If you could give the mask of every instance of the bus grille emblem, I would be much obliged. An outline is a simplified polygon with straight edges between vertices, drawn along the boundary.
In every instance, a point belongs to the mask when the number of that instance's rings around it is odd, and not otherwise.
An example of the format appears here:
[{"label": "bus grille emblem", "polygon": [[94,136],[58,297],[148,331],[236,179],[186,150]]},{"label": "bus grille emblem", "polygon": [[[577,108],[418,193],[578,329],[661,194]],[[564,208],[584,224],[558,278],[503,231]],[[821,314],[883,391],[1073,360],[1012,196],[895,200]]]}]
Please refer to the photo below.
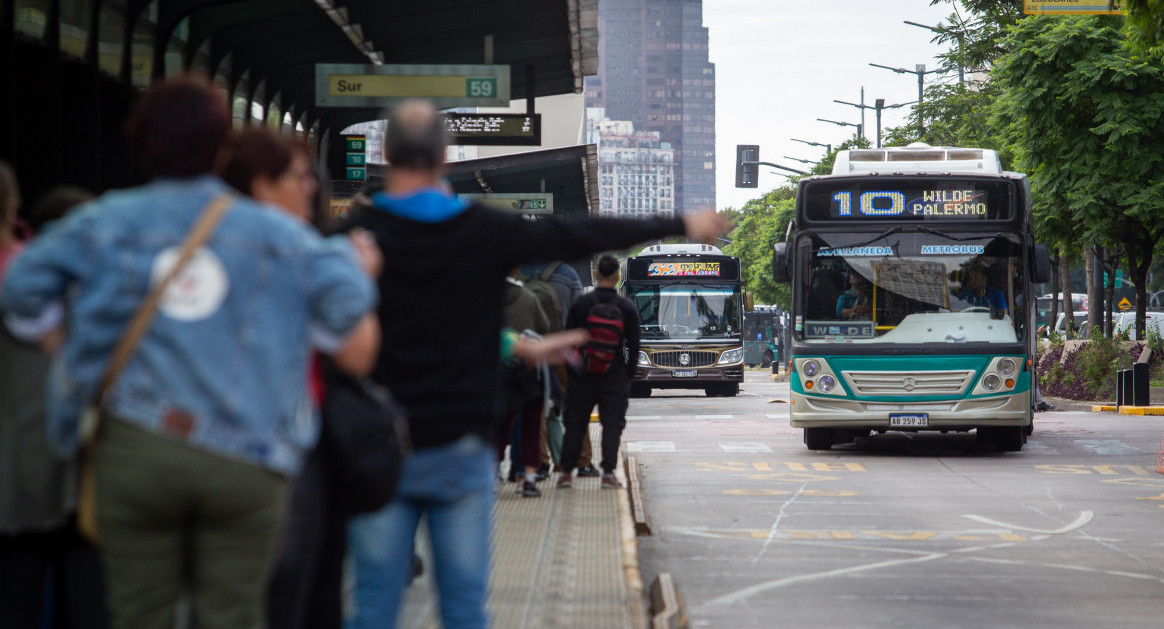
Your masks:
[{"label": "bus grille emblem", "polygon": [[690,364],[691,361],[689,353],[682,353],[680,356],[679,361],[682,366],[686,366]]},{"label": "bus grille emblem", "polygon": [[902,387],[907,391],[912,391],[916,386],[916,380],[912,377],[908,376],[902,379]]}]

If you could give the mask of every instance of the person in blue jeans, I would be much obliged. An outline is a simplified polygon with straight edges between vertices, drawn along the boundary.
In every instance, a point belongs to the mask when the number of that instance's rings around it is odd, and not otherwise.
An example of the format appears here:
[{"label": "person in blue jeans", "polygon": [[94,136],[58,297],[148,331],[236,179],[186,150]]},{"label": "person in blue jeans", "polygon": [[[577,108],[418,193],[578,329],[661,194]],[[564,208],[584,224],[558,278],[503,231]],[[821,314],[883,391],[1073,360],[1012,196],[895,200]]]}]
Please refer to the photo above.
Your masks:
[{"label": "person in blue jeans", "polygon": [[[389,113],[384,154],[391,166],[383,191],[372,195],[371,206],[354,211],[349,227],[360,227],[374,235],[384,255],[379,314],[384,340],[370,378],[391,390],[408,413],[413,451],[404,463],[396,496],[380,511],[354,518],[349,526],[349,551],[354,597],[346,623],[349,629],[389,629],[395,627],[402,597],[411,572],[415,534],[422,515],[426,516],[433,553],[433,573],[439,593],[441,618],[444,629],[481,629],[490,626],[486,606],[496,454],[493,445],[502,410],[501,332],[505,278],[514,267],[543,260],[577,259],[599,251],[623,249],[639,242],[683,234],[706,243],[728,228],[727,220],[711,211],[687,214],[681,218],[526,221],[519,215],[463,202],[450,192],[444,181],[446,133],[442,118],[429,102],[410,99]],[[449,307],[450,299],[471,309]]]}]

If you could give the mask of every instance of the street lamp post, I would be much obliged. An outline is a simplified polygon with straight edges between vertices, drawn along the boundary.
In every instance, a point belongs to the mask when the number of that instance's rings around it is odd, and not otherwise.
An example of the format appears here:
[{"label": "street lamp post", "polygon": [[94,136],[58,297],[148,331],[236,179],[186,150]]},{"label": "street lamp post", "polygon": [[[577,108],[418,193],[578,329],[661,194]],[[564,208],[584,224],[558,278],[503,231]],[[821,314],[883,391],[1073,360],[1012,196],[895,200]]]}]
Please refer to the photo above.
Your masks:
[{"label": "street lamp post", "polygon": [[786,159],[796,161],[807,164],[814,164],[819,163],[814,161],[798,158],[791,156],[782,156]]},{"label": "street lamp post", "polygon": [[834,124],[841,126],[850,126],[856,128],[856,134],[858,138],[863,138],[863,125],[859,123],[851,123],[826,119],[818,118],[818,121],[826,122]]},{"label": "street lamp post", "polygon": [[[860,103],[853,103],[836,99],[833,102],[850,106],[857,107],[861,113],[861,125],[863,131],[866,128],[865,123],[865,109],[874,109],[874,106],[866,105],[864,101],[864,89],[862,86],[860,93]],[[863,132],[860,137],[864,137]]]},{"label": "street lamp post", "polygon": [[[964,72],[964,68],[962,64],[964,45],[964,32],[960,31],[953,31],[959,42],[958,70],[959,84],[965,85]],[[942,34],[943,30],[937,27],[927,25],[907,20],[902,20],[905,24],[929,30],[935,33]]]},{"label": "street lamp post", "polygon": [[831,144],[825,144],[811,141],[807,141],[799,139],[794,138],[790,138],[791,140],[803,143],[811,146],[822,147],[826,148],[826,153],[831,153],[832,149]]},{"label": "street lamp post", "polygon": [[914,70],[910,70],[903,68],[897,68],[874,63],[870,63],[871,66],[889,70],[901,74],[916,74],[918,82],[918,98],[917,102],[918,120],[919,129],[924,133],[924,128],[922,116],[922,108],[924,101],[924,75],[929,74],[941,73],[941,70],[931,70],[927,71],[925,64],[916,64]]},{"label": "street lamp post", "polygon": [[876,111],[876,122],[877,128],[876,132],[877,136],[877,148],[881,148],[882,144],[881,137],[881,120],[882,110],[885,109],[899,108],[913,103],[904,103],[889,105],[885,105],[885,99],[876,99],[874,107]]}]

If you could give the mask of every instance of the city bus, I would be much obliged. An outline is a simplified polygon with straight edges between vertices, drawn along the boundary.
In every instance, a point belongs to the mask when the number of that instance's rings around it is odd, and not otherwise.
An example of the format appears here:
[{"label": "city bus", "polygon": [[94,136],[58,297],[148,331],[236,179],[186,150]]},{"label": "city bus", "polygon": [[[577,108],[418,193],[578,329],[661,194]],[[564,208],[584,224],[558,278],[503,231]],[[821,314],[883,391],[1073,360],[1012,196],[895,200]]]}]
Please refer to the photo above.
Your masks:
[{"label": "city bus", "polygon": [[996,152],[984,149],[932,147],[918,143],[907,147],[839,151],[832,175],[805,177],[798,182],[795,215],[784,241],[773,244],[773,279],[792,283],[791,328],[789,350],[791,426],[802,428],[807,449],[820,450],[884,431],[975,431],[978,441],[1005,451],[1020,451],[1034,424],[1035,284],[1050,280],[1050,264],[1046,246],[1034,243],[1029,182],[1025,175],[1002,171]]},{"label": "city bus", "polygon": [[778,358],[779,350],[777,344],[777,338],[782,333],[784,312],[776,306],[755,305],[752,310],[744,311],[743,328],[744,363],[751,367],[769,368]]},{"label": "city bus", "polygon": [[745,297],[738,258],[725,255],[717,247],[697,244],[652,245],[626,261],[621,293],[637,307],[642,325],[641,346],[631,387],[632,397],[647,397],[655,388],[703,389],[708,396],[735,396],[743,379],[742,325]]}]

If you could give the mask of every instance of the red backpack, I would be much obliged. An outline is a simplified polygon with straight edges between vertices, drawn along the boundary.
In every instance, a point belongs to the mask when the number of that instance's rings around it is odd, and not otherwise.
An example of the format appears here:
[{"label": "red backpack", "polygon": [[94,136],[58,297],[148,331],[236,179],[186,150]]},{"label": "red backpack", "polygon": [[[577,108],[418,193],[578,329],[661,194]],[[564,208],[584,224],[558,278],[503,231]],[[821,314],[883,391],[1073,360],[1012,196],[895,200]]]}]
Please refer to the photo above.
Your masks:
[{"label": "red backpack", "polygon": [[622,348],[625,332],[621,310],[614,304],[599,302],[592,306],[588,312],[584,324],[590,336],[590,340],[582,347],[586,373],[599,375],[609,373]]}]

